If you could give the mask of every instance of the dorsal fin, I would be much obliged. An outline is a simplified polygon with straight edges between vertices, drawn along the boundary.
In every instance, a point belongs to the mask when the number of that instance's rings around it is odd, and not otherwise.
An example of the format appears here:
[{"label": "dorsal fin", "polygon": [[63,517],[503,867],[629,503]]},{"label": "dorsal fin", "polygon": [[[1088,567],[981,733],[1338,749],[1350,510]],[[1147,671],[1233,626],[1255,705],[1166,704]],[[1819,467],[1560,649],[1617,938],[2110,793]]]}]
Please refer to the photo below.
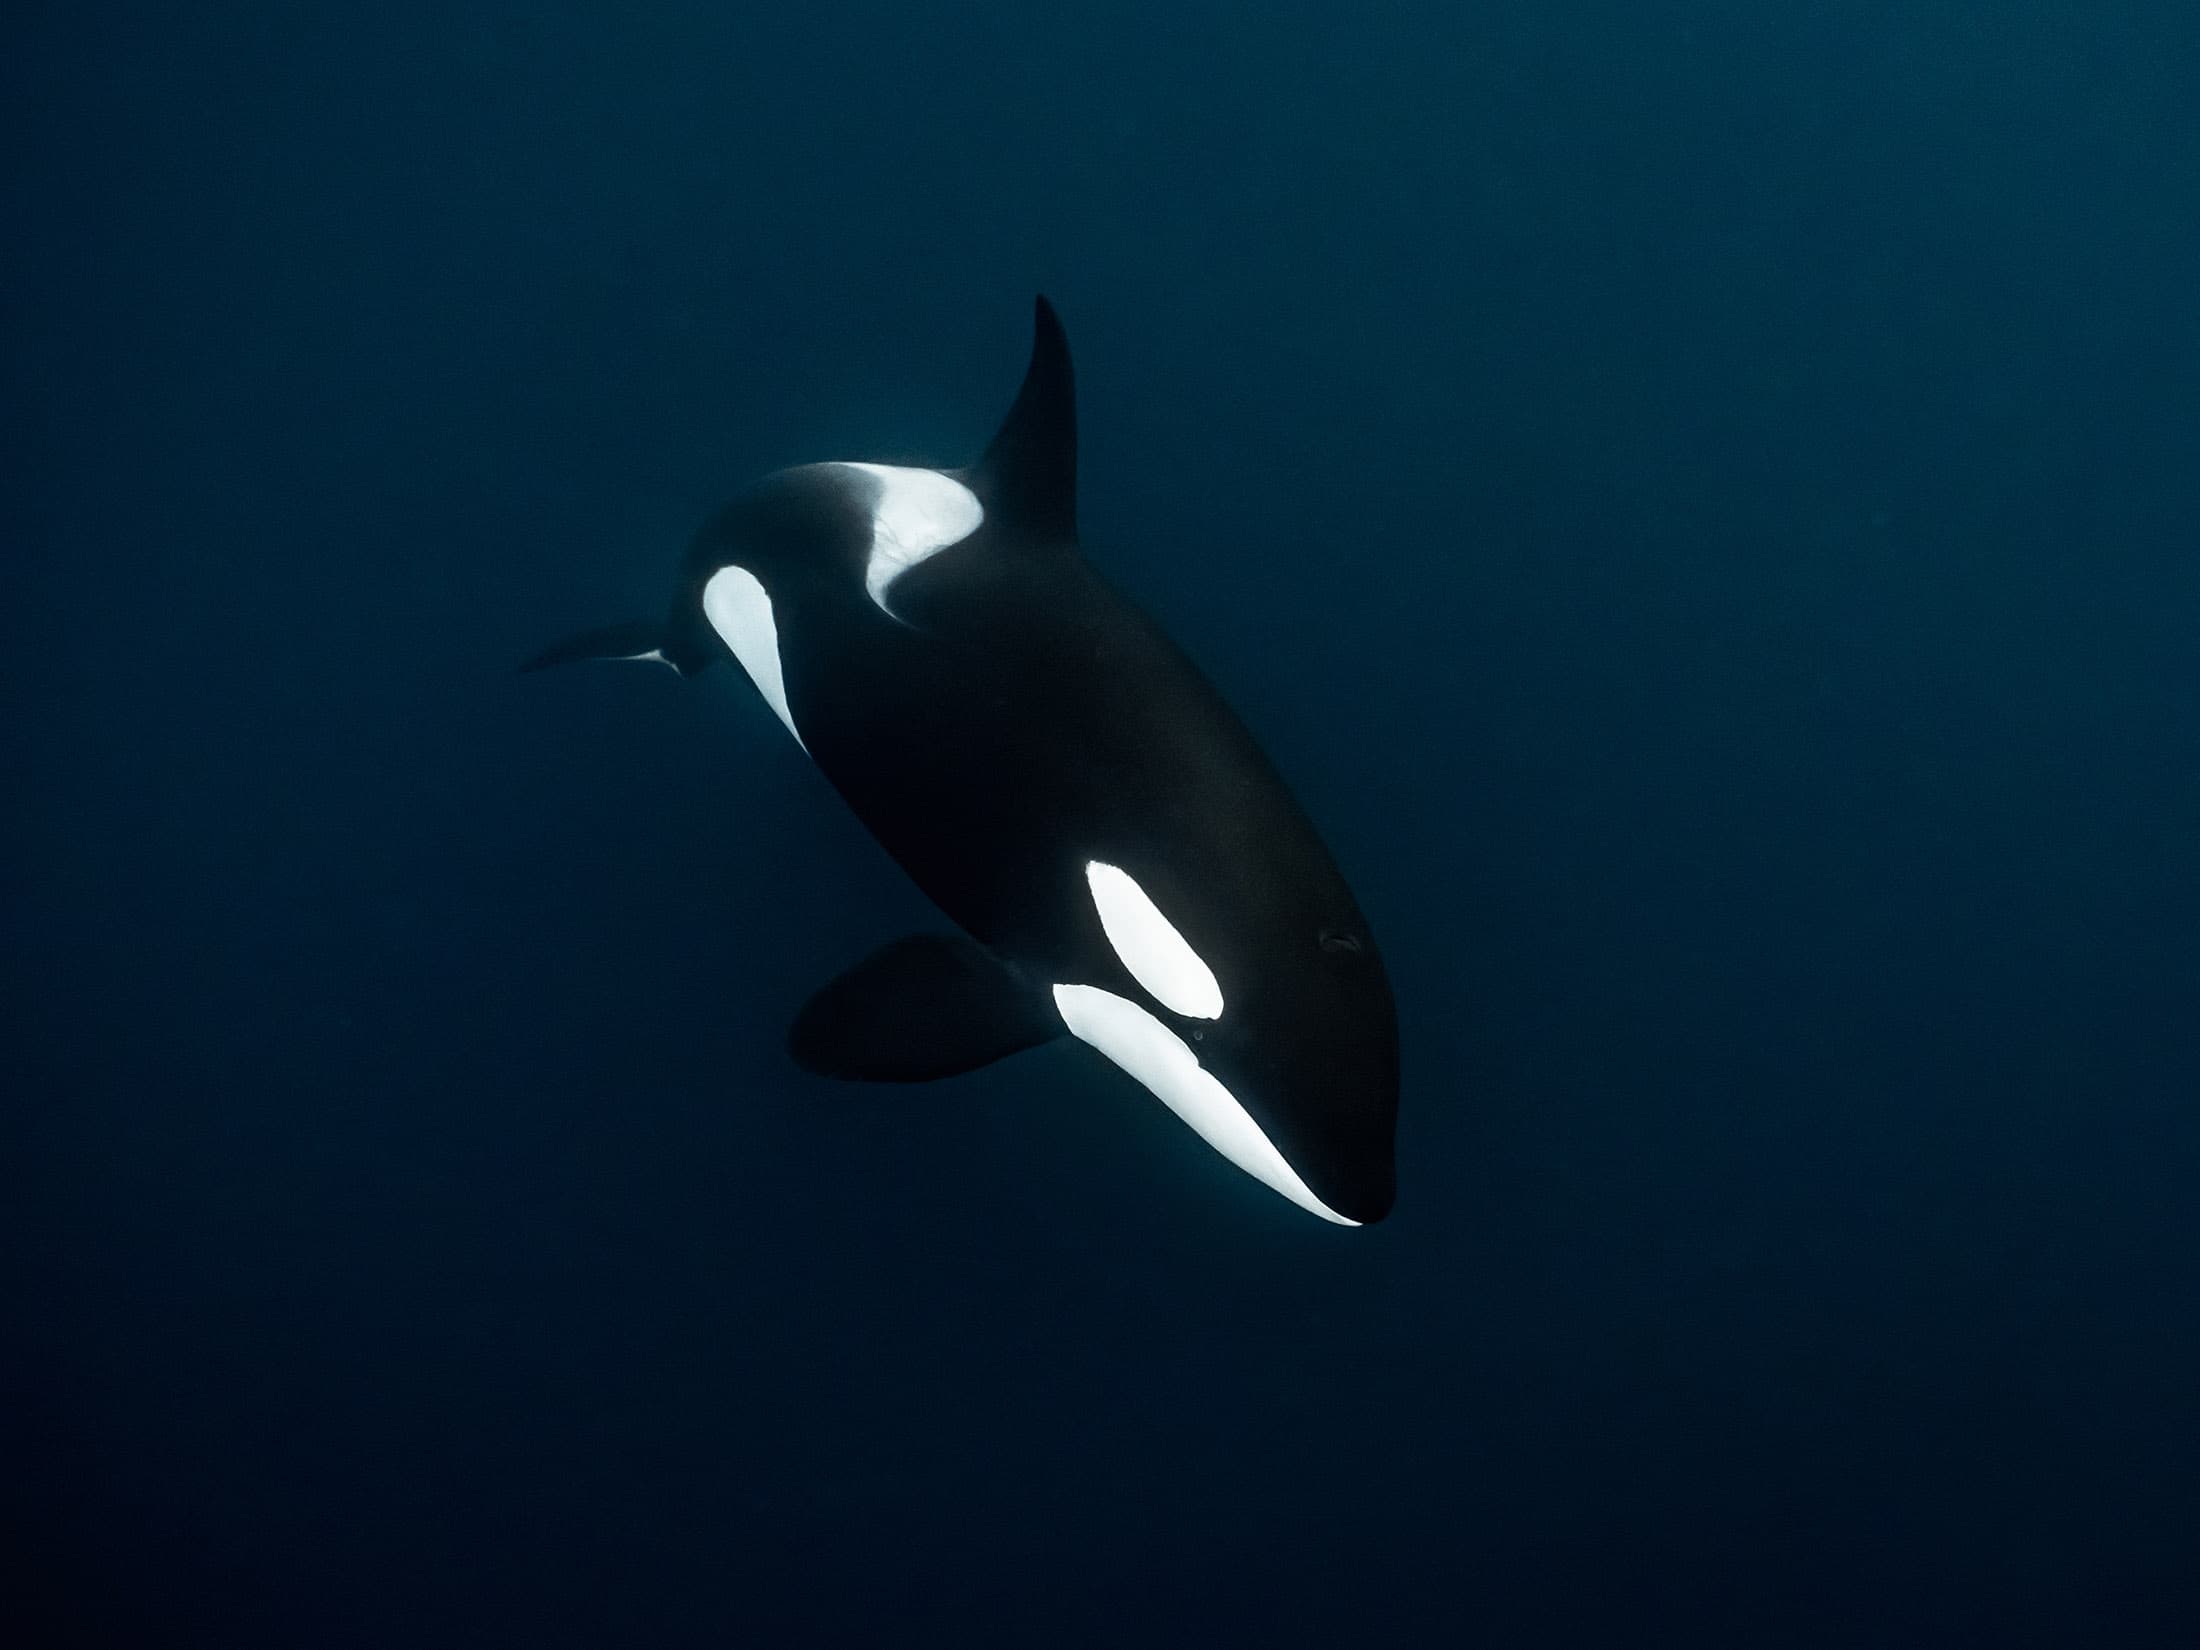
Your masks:
[{"label": "dorsal fin", "polygon": [[1033,344],[1027,371],[1017,397],[985,453],[967,475],[986,511],[989,525],[998,524],[1020,540],[1074,544],[1076,537],[1076,426],[1073,376],[1066,334],[1051,304],[1043,294],[1036,298]]}]

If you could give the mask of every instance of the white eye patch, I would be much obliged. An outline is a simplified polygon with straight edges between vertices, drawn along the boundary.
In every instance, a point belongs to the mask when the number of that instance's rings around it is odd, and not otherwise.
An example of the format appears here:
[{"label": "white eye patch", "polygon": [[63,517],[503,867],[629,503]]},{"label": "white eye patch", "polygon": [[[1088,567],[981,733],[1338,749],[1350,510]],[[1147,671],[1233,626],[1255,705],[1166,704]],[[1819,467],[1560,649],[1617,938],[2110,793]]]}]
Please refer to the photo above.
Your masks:
[{"label": "white eye patch", "polygon": [[1131,875],[1114,866],[1096,860],[1086,865],[1086,877],[1106,938],[1131,976],[1164,1007],[1186,1017],[1214,1020],[1222,1014],[1225,1002],[1214,974]]}]

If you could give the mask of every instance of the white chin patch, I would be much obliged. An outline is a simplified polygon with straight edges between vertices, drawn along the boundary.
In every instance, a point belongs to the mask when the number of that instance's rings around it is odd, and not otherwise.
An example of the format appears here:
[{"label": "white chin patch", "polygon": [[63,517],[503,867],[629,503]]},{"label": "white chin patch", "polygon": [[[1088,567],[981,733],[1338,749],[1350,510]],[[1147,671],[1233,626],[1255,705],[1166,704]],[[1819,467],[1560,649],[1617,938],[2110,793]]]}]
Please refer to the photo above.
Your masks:
[{"label": "white chin patch", "polygon": [[1212,1020],[1223,1014],[1224,1000],[1214,974],[1134,879],[1118,867],[1094,860],[1086,865],[1087,881],[1106,937],[1129,973],[1157,1001],[1174,1013],[1188,1017]]},{"label": "white chin patch", "polygon": [[881,489],[873,510],[873,538],[866,565],[865,582],[868,595],[883,612],[893,613],[886,598],[889,587],[901,574],[973,534],[984,519],[983,508],[973,492],[953,478],[934,470],[851,462],[841,467],[872,477]]},{"label": "white chin patch", "polygon": [[1312,1192],[1234,1096],[1202,1066],[1187,1044],[1140,1006],[1101,988],[1057,983],[1051,993],[1067,1028],[1151,1091],[1222,1156],[1309,1212],[1340,1226],[1360,1225],[1328,1208]]},{"label": "white chin patch", "polygon": [[727,565],[712,575],[703,589],[702,604],[706,618],[790,733],[802,744],[789,709],[785,691],[772,604],[761,582],[745,568]]}]

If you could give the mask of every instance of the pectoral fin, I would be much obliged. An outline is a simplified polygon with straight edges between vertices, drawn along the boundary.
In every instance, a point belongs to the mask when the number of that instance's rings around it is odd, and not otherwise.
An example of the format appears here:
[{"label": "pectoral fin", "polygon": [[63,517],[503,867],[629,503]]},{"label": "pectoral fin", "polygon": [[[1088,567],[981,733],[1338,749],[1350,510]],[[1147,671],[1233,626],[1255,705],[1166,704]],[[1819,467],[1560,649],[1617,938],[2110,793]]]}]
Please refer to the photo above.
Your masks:
[{"label": "pectoral fin", "polygon": [[1063,1023],[1047,1002],[983,947],[962,937],[918,935],[891,942],[820,989],[798,1014],[789,1032],[788,1048],[798,1066],[820,1076],[892,1082],[926,1081],[971,1071],[1062,1034]]}]

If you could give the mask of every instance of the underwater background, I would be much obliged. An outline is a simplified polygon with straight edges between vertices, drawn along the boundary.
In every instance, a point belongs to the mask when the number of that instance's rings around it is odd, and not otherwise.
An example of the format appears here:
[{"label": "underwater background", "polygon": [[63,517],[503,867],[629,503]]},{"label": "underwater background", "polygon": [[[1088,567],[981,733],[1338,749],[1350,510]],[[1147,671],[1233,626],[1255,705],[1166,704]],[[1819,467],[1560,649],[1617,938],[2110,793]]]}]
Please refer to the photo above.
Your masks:
[{"label": "underwater background", "polygon": [[[455,3],[18,6],[3,25],[7,898],[0,1200],[8,1640],[16,1645],[2190,1645],[2200,1638],[2200,13],[2106,0],[850,7]],[[936,920],[733,674],[512,668],[560,634],[658,610],[696,522],[761,471],[823,457],[966,463],[1014,391],[1035,290],[1061,306],[1079,363],[1087,549],[1199,659],[1264,740],[1356,885],[1398,988],[1405,1064],[1397,1214],[1341,1233],[1240,1175],[1090,1052],[1060,1044],[935,1088],[850,1089],[795,1072],[780,1040],[808,993],[871,946]]]}]

